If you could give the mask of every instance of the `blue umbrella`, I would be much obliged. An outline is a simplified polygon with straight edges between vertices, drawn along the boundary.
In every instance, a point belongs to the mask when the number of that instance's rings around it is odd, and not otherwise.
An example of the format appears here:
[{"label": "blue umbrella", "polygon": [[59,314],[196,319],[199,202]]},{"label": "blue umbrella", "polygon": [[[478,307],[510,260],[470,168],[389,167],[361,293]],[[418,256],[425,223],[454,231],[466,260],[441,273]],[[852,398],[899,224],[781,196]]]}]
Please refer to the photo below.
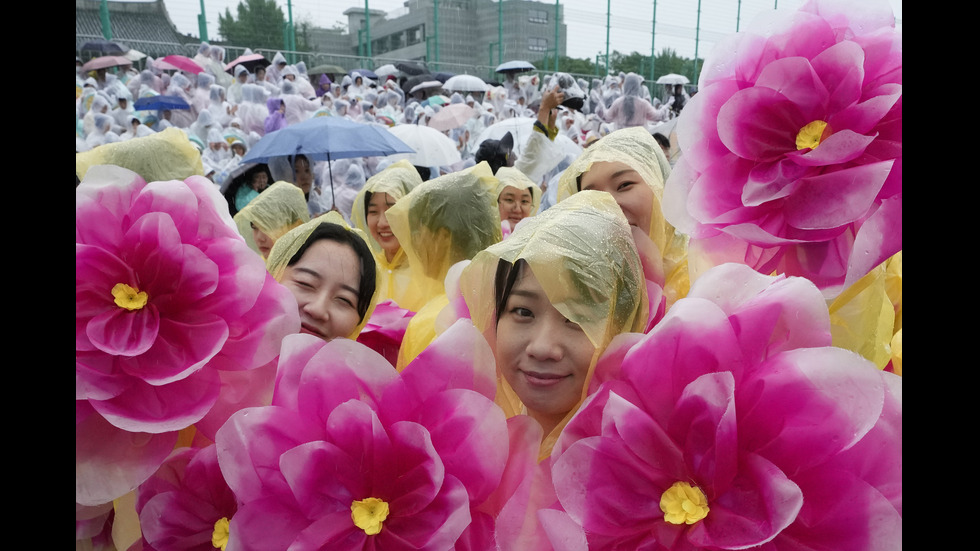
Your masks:
[{"label": "blue umbrella", "polygon": [[162,110],[189,109],[190,105],[186,101],[179,97],[166,95],[156,95],[139,98],[134,102],[134,110]]},{"label": "blue umbrella", "polygon": [[[321,116],[290,125],[265,135],[247,152],[240,162],[267,163],[273,158],[298,155],[302,154],[313,160],[325,160],[329,162],[335,159],[392,155],[400,153],[415,153],[414,149],[395,136],[383,125],[361,123],[343,117]],[[333,194],[332,175],[332,168],[329,164],[331,179],[331,190]]]}]

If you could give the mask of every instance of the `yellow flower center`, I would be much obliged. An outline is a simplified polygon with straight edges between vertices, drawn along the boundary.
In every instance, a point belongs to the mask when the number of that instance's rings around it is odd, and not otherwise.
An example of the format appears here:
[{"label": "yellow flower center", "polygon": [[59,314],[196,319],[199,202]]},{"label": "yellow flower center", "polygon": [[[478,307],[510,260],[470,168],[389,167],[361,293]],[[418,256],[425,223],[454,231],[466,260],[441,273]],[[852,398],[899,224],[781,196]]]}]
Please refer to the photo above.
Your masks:
[{"label": "yellow flower center", "polygon": [[118,283],[113,287],[111,292],[114,297],[115,303],[120,307],[129,310],[137,310],[142,308],[146,305],[148,297],[147,293],[136,289],[124,283]]},{"label": "yellow flower center", "polygon": [[389,513],[389,507],[387,503],[380,499],[371,497],[363,500],[353,502],[351,506],[351,516],[355,526],[364,530],[367,535],[376,535],[382,530],[382,524],[386,519]]},{"label": "yellow flower center", "polygon": [[663,493],[660,502],[660,507],[664,514],[665,521],[674,524],[693,524],[705,518],[709,511],[705,494],[698,488],[684,482],[680,481],[674,483],[668,490]]},{"label": "yellow flower center", "polygon": [[814,149],[819,145],[827,127],[827,122],[820,120],[816,120],[809,123],[800,129],[796,138],[796,145],[798,150],[809,148]]},{"label": "yellow flower center", "polygon": [[224,551],[228,543],[229,529],[229,521],[227,517],[223,517],[217,521],[214,526],[214,530],[212,536],[212,544],[214,548]]}]

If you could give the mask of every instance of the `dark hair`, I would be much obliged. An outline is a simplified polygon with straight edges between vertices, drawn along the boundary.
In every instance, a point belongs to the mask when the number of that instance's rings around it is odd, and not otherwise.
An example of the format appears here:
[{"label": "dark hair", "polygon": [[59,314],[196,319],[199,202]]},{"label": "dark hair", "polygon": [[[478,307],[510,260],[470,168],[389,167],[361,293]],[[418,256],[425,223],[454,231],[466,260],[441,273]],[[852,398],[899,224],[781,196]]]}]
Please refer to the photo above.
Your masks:
[{"label": "dark hair", "polygon": [[267,174],[268,184],[275,182],[267,164],[261,163],[248,169],[244,172],[233,179],[223,194],[229,207],[229,211],[232,217],[236,215],[238,210],[235,204],[235,197],[240,187],[251,184],[255,174],[262,172]]},{"label": "dark hair", "polygon": [[376,262],[368,246],[360,236],[339,225],[328,222],[322,222],[316,227],[288,262],[286,266],[293,266],[302,258],[308,248],[318,240],[325,239],[350,246],[354,251],[360,262],[360,277],[357,310],[362,322],[376,290]]},{"label": "dark hair", "polygon": [[662,147],[666,148],[670,148],[670,143],[669,139],[662,134],[658,133],[652,133],[652,135],[655,139]]},{"label": "dark hair", "polygon": [[500,313],[505,309],[507,301],[517,280],[527,265],[526,259],[518,259],[513,263],[500,259],[498,263],[494,281],[495,301],[496,306],[494,315],[495,323],[499,322]]},{"label": "dark hair", "polygon": [[423,182],[424,181],[428,181],[431,176],[431,171],[429,167],[421,166],[417,165],[413,165],[416,170],[419,174]]}]

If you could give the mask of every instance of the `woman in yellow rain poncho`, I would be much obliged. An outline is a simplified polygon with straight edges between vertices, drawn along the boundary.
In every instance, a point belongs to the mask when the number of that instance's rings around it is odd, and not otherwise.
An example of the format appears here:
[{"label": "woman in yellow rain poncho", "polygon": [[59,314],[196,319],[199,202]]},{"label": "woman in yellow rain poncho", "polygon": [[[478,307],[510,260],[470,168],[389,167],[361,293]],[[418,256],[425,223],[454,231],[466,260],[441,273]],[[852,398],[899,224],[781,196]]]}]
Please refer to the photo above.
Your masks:
[{"label": "woman in yellow rain poncho", "polygon": [[367,235],[367,241],[373,252],[380,272],[378,295],[378,302],[390,299],[402,308],[406,302],[406,294],[410,292],[410,271],[406,254],[399,241],[392,231],[386,215],[388,209],[422,182],[421,176],[412,164],[406,160],[399,160],[368,179],[354,200],[351,215],[352,224]]},{"label": "woman in yellow rain poncho", "polygon": [[616,334],[644,331],[649,311],[644,274],[628,222],[610,194],[593,190],[576,194],[524,222],[509,238],[482,251],[463,269],[458,283],[474,325],[485,334],[496,357],[498,387],[496,400],[508,416],[527,414],[539,422],[544,430],[539,459],[548,455],[561,431],[583,402],[598,359]]},{"label": "woman in yellow rain poncho", "polygon": [[340,213],[331,211],[292,229],[276,241],[266,262],[267,269],[274,278],[292,291],[297,300],[301,322],[301,331],[328,340],[340,337],[356,340],[376,307],[377,269],[363,232],[349,228]]},{"label": "woman in yellow rain poncho", "polygon": [[240,233],[245,239],[250,248],[261,254],[264,259],[268,257],[275,242],[286,233],[296,227],[310,220],[306,199],[301,189],[289,182],[281,181],[273,184],[263,191],[236,214],[233,218]]},{"label": "woman in yellow rain poncho", "polygon": [[[687,236],[680,234],[665,220],[662,207],[664,185],[670,173],[670,166],[659,144],[644,127],[630,127],[612,132],[591,145],[564,171],[558,182],[557,201],[562,201],[583,190],[589,189],[609,192],[620,206],[630,225],[639,230],[634,233],[648,279],[664,286],[667,308],[688,293],[690,282],[687,266]],[[644,234],[653,243],[644,243]]]},{"label": "woman in yellow rain poncho", "polygon": [[441,176],[424,182],[415,188],[387,211],[386,215],[391,228],[408,257],[411,277],[410,288],[401,307],[417,312],[408,325],[398,357],[396,368],[402,371],[437,335],[435,320],[438,314],[449,301],[446,294],[445,279],[451,267],[458,262],[471,259],[480,251],[502,239],[501,228],[496,198],[497,180],[486,161],[471,168]]}]

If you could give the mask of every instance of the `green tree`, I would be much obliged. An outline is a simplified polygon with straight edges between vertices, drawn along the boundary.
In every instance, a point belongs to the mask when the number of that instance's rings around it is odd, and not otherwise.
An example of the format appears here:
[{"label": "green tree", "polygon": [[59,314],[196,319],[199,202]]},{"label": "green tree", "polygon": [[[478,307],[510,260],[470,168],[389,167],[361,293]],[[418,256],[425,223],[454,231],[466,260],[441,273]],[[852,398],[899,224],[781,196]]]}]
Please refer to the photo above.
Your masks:
[{"label": "green tree", "polygon": [[[575,74],[581,74],[590,75],[594,73],[595,69],[595,65],[591,60],[571,58],[566,56],[560,56],[558,59],[559,66],[558,67],[560,72]],[[540,71],[549,72],[554,71],[554,59],[551,55],[532,62]]]},{"label": "green tree", "polygon": [[[275,0],[241,0],[237,6],[237,19],[233,17],[229,9],[225,9],[225,14],[219,16],[219,33],[228,43],[256,49],[282,49],[284,44],[283,33],[286,21],[283,12],[276,4]],[[300,35],[297,31],[297,43]]]}]

